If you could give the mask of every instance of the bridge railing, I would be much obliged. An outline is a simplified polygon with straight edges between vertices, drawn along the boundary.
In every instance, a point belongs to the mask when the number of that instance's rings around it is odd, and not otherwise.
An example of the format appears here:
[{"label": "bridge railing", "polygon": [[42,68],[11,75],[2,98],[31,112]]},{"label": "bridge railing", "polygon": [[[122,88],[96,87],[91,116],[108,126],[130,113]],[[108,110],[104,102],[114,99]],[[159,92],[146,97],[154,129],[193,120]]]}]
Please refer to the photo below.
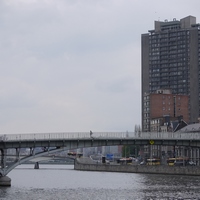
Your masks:
[{"label": "bridge railing", "polygon": [[57,140],[71,139],[84,138],[88,138],[90,137],[89,133],[69,133],[63,132],[65,133],[41,133],[23,134],[12,134],[2,135],[0,136],[0,140],[9,141],[17,141],[34,140],[54,140],[59,139]]},{"label": "bridge railing", "polygon": [[23,134],[14,134],[0,135],[0,142],[1,140],[6,141],[15,141],[38,140],[59,140],[78,139],[93,139],[112,138],[123,138],[128,137],[128,134],[125,132],[96,132],[91,134],[90,132],[64,132],[62,133],[41,133]]},{"label": "bridge railing", "polygon": [[182,140],[200,140],[200,133],[196,132],[191,133],[183,132],[139,132],[135,133],[135,135],[136,138],[151,139],[165,139],[169,140],[170,139],[175,140],[173,139]]},{"label": "bridge railing", "polygon": [[22,134],[12,134],[0,135],[0,141],[23,141],[27,140],[31,141],[36,140],[64,140],[75,139],[73,140],[80,139],[96,139],[94,140],[101,139],[119,139],[119,138],[123,139],[127,138],[128,139],[150,139],[148,140],[155,139],[153,140],[159,139],[163,139],[171,140],[169,139],[176,140],[200,140],[200,133],[188,133],[174,132],[176,133],[170,132],[92,132],[65,132],[61,133],[42,133]]}]

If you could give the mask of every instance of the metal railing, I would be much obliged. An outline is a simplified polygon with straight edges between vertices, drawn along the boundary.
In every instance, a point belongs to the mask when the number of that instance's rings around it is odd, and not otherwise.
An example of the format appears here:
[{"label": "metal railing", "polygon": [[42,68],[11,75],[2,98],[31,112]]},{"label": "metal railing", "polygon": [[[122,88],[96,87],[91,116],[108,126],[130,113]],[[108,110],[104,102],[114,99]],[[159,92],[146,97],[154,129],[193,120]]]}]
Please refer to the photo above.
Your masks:
[{"label": "metal railing", "polygon": [[75,139],[73,140],[82,139],[92,139],[96,140],[101,139],[143,139],[145,140],[147,139],[151,140],[155,139],[172,140],[200,140],[200,133],[188,133],[174,132],[176,133],[170,132],[64,132],[62,133],[42,133],[22,134],[8,134],[0,135],[0,141],[24,141],[55,140],[64,140]]}]

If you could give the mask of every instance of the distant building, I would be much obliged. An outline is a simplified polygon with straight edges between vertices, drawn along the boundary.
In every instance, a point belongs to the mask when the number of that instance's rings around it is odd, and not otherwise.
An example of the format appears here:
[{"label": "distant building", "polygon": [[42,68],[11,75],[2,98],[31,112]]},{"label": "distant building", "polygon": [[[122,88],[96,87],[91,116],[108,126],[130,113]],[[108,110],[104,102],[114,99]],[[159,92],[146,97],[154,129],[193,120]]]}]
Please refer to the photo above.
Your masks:
[{"label": "distant building", "polygon": [[[145,94],[143,100],[143,131],[150,132],[161,132],[161,125],[162,127],[164,123],[170,123],[170,121],[181,119],[188,123],[189,119],[188,105],[189,99],[188,95],[179,95],[173,94],[172,95],[171,90],[163,90],[159,89],[155,93]],[[169,132],[173,131],[168,129],[172,126],[168,125],[167,129]]]},{"label": "distant building", "polygon": [[[188,121],[189,121],[188,104],[189,99],[188,95],[180,95],[172,94],[171,90],[167,89],[161,89],[153,93],[149,94],[145,94],[143,103],[144,113],[144,127],[143,131],[150,132],[174,132],[186,126]],[[174,147],[167,146],[147,145],[143,147],[144,157],[148,158],[153,156],[154,157],[160,157],[165,155],[167,157],[174,157],[175,152]]]},{"label": "distant building", "polygon": [[[175,132],[187,126],[188,124],[183,120],[182,116],[175,117],[163,116],[165,117],[155,118],[151,120],[150,121],[150,132],[160,132],[161,135],[164,132]],[[163,156],[168,157],[175,157],[175,147],[173,146],[148,145],[144,145],[142,149],[143,151],[143,157],[147,158],[152,157],[159,157],[159,158]]]},{"label": "distant building", "polygon": [[[199,166],[200,164],[200,150],[197,146],[196,148],[194,147],[178,146],[180,147],[176,147],[175,150],[176,157],[189,157],[194,163],[195,161],[195,164]],[[188,134],[191,133],[198,133],[196,134],[200,135],[200,123],[196,123],[194,124],[190,124],[184,127],[177,132],[179,132]]]},{"label": "distant building", "polygon": [[[171,22],[166,20],[163,22],[159,21],[155,21],[155,25],[154,30],[150,30],[141,36],[142,42],[142,130],[147,132],[150,128],[150,120],[154,118],[163,117],[163,115],[170,115],[170,117],[177,117],[178,115],[182,115],[184,120],[188,123],[192,123],[197,122],[197,120],[200,115],[200,44],[200,24],[196,24],[196,18],[191,15],[180,20],[173,19]],[[172,93],[168,96],[160,93],[160,97],[155,91],[170,89]],[[151,98],[151,104],[148,111],[148,103],[147,98]],[[179,97],[181,102],[179,104]],[[154,111],[152,112],[152,107]]]}]

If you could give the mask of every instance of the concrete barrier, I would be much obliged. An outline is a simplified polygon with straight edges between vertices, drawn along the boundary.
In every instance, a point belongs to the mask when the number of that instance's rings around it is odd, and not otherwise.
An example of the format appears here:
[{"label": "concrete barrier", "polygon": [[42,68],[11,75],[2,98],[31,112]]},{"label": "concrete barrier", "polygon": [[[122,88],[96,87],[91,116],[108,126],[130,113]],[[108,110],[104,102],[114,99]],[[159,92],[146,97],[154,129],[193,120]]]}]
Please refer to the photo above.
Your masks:
[{"label": "concrete barrier", "polygon": [[159,165],[155,166],[135,165],[115,165],[109,164],[111,165],[105,164],[93,164],[84,163],[84,162],[83,158],[82,160],[76,159],[74,164],[74,168],[75,170],[92,171],[116,172],[133,173],[139,173],[158,174],[178,175],[195,175],[200,176],[200,167],[194,166],[186,166],[188,167],[180,166],[173,166]]}]

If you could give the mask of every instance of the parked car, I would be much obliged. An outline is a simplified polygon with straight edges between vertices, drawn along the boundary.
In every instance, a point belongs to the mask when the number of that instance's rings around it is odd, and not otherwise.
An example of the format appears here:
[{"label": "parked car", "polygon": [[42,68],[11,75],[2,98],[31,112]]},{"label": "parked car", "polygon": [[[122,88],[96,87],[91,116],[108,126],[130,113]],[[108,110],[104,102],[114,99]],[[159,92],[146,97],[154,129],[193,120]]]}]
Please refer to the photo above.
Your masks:
[{"label": "parked car", "polygon": [[183,160],[175,160],[174,162],[174,166],[186,166],[187,163]]},{"label": "parked car", "polygon": [[187,163],[191,166],[195,166],[197,164],[195,162],[191,161],[190,161]]},{"label": "parked car", "polygon": [[143,162],[140,162],[140,165],[146,165],[145,161],[141,161]]}]

